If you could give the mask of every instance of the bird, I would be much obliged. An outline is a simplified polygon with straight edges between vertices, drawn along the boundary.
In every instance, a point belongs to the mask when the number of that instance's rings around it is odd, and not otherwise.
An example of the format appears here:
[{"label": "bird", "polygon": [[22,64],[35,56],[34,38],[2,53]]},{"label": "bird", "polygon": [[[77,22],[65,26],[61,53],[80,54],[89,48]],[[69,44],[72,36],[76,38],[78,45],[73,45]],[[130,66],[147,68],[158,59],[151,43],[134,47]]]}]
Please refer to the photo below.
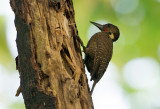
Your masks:
[{"label": "bird", "polygon": [[91,76],[91,77],[90,81],[94,80],[91,90],[91,96],[96,85],[102,77],[104,74],[107,68],[112,57],[113,51],[113,42],[115,42],[119,39],[120,33],[118,27],[110,23],[102,25],[91,21],[92,24],[97,27],[101,30],[100,32],[96,33],[92,36],[88,42],[86,48],[82,43],[83,50],[85,54],[84,63],[85,64],[87,69]]}]

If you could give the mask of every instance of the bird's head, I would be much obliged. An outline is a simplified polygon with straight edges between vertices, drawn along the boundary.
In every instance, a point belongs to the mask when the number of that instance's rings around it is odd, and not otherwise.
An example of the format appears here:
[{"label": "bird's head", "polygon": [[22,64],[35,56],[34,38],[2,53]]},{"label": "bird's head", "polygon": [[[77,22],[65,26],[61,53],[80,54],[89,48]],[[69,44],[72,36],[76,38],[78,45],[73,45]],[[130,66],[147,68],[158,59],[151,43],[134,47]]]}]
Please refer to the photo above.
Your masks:
[{"label": "bird's head", "polygon": [[90,22],[97,27],[102,31],[109,33],[109,37],[114,41],[117,41],[119,37],[120,33],[118,27],[114,25],[109,23],[107,24],[102,25],[94,22]]}]

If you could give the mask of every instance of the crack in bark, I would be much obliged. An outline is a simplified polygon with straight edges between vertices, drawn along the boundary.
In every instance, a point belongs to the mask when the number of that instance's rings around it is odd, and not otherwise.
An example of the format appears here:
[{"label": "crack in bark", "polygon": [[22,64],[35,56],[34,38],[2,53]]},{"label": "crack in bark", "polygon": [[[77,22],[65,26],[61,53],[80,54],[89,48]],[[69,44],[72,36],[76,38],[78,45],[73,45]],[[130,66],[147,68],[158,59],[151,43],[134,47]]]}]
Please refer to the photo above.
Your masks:
[{"label": "crack in bark", "polygon": [[50,27],[47,20],[46,21],[47,28],[48,34],[48,38],[50,47],[53,49],[54,48],[53,45],[52,35]]}]

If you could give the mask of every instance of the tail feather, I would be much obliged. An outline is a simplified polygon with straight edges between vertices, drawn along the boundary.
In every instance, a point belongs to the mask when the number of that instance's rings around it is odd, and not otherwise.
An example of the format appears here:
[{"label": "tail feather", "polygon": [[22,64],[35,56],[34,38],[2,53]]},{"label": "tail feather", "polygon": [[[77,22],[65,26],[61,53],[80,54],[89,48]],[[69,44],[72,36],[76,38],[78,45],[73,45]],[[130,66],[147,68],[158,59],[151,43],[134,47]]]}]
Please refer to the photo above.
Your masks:
[{"label": "tail feather", "polygon": [[91,92],[91,96],[92,94],[94,89],[97,82],[95,80],[92,86]]}]

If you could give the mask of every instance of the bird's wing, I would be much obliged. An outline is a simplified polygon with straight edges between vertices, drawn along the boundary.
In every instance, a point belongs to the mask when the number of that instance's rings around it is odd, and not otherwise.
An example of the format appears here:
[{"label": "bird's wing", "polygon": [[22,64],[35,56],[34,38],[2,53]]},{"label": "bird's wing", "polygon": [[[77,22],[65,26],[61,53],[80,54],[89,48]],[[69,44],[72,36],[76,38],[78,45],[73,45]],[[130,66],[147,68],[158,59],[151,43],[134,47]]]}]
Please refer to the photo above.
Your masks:
[{"label": "bird's wing", "polygon": [[91,80],[96,80],[96,77],[99,81],[103,75],[103,74],[105,71],[107,67],[112,56],[113,44],[112,40],[108,37],[106,33],[100,33],[100,36],[102,36],[98,38],[97,43],[96,42],[97,47],[94,59],[94,63],[93,63],[94,65],[91,77]]}]

